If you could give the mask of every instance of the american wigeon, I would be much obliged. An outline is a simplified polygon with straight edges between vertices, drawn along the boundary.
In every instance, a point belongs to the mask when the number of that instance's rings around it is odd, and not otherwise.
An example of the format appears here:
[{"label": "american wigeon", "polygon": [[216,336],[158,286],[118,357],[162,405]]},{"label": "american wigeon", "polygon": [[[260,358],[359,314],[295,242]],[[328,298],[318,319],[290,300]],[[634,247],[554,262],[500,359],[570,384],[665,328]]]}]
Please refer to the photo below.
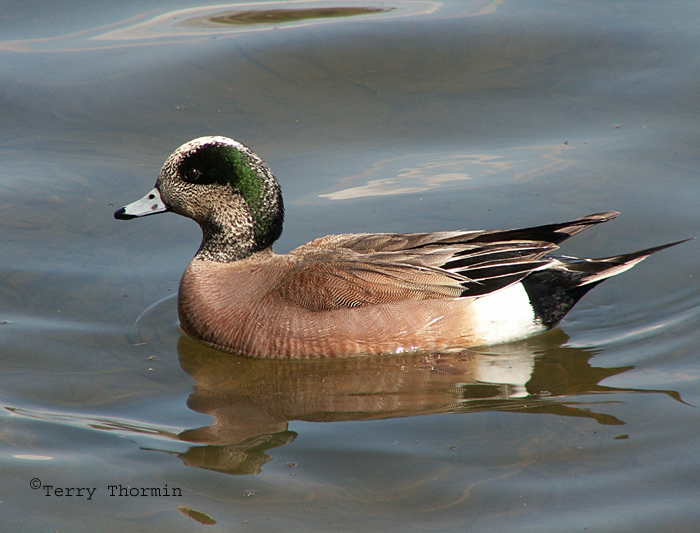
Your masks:
[{"label": "american wigeon", "polygon": [[514,230],[473,231],[397,234],[347,234],[326,236],[299,247],[284,256],[273,253],[272,244],[281,235],[284,210],[279,184],[263,160],[240,142],[224,137],[200,137],[181,146],[166,160],[153,189],[145,197],[114,212],[117,219],[127,219],[169,211],[194,219],[203,231],[202,244],[183,275],[179,288],[178,309],[182,330],[196,340],[225,351],[266,358],[331,357],[415,351],[440,351],[513,341],[553,328],[585,293],[605,279],[629,269],[649,255],[676,243],[603,259],[580,259],[550,255],[562,241],[589,227],[616,218],[617,211],[595,214],[567,222]]}]

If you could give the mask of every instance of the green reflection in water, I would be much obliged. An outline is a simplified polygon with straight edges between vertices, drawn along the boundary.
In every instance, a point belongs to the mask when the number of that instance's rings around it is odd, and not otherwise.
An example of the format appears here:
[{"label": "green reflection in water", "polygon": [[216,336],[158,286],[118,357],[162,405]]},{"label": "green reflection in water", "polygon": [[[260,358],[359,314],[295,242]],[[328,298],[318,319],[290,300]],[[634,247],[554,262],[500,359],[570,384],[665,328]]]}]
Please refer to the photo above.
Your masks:
[{"label": "green reflection in water", "polygon": [[313,19],[346,17],[367,14],[371,14],[391,11],[394,8],[383,8],[361,7],[354,8],[346,7],[341,7],[333,8],[329,7],[327,8],[283,9],[255,10],[235,12],[223,15],[212,17],[210,21],[223,24],[245,25],[258,24],[278,24]]},{"label": "green reflection in water", "polygon": [[202,512],[187,506],[177,506],[177,510],[185,516],[189,517],[203,525],[215,525],[217,521],[206,514]]}]

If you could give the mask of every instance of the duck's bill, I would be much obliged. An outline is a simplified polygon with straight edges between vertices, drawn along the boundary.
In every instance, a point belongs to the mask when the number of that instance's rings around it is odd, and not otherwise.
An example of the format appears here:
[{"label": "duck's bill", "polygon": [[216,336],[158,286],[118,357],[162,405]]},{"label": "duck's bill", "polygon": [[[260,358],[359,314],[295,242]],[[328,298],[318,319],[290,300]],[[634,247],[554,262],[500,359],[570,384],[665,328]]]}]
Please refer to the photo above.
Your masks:
[{"label": "duck's bill", "polygon": [[114,216],[117,219],[127,220],[132,218],[141,217],[164,212],[169,211],[170,208],[165,204],[158,190],[155,188],[142,198],[115,211]]}]

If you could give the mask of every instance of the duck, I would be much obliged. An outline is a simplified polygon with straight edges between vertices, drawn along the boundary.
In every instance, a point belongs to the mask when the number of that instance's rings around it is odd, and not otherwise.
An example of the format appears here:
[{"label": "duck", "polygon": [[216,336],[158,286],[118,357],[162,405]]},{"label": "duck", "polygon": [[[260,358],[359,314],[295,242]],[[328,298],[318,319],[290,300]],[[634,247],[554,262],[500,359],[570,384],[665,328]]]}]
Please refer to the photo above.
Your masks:
[{"label": "duck", "polygon": [[177,306],[181,330],[196,341],[223,351],[250,357],[279,359],[341,357],[418,352],[447,352],[516,341],[553,329],[587,292],[606,279],[626,271],[650,255],[682,241],[615,256],[593,259],[554,255],[561,242],[590,227],[612,220],[620,214],[615,211],[596,213],[565,222],[518,229],[444,231],[424,233],[363,233],[330,235],[318,238],[285,254],[276,254],[271,247],[282,233],[284,208],[280,186],[268,165],[246,145],[224,136],[205,136],[184,143],[167,158],[152,189],[146,196],[115,211],[114,218],[126,220],[170,211],[197,221],[202,231],[202,242],[180,280]]}]

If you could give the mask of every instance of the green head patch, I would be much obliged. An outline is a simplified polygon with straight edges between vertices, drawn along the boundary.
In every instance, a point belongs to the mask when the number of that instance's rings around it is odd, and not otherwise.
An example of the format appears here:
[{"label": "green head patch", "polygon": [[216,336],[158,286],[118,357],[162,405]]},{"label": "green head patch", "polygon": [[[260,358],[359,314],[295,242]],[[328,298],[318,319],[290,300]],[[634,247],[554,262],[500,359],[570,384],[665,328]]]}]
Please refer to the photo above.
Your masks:
[{"label": "green head patch", "polygon": [[234,141],[222,142],[213,137],[212,142],[204,143],[184,155],[178,166],[180,177],[186,182],[194,185],[207,186],[217,185],[229,187],[245,200],[255,224],[254,228],[256,248],[261,249],[271,245],[281,235],[284,209],[279,187],[270,169],[258,156],[245,146]]}]

